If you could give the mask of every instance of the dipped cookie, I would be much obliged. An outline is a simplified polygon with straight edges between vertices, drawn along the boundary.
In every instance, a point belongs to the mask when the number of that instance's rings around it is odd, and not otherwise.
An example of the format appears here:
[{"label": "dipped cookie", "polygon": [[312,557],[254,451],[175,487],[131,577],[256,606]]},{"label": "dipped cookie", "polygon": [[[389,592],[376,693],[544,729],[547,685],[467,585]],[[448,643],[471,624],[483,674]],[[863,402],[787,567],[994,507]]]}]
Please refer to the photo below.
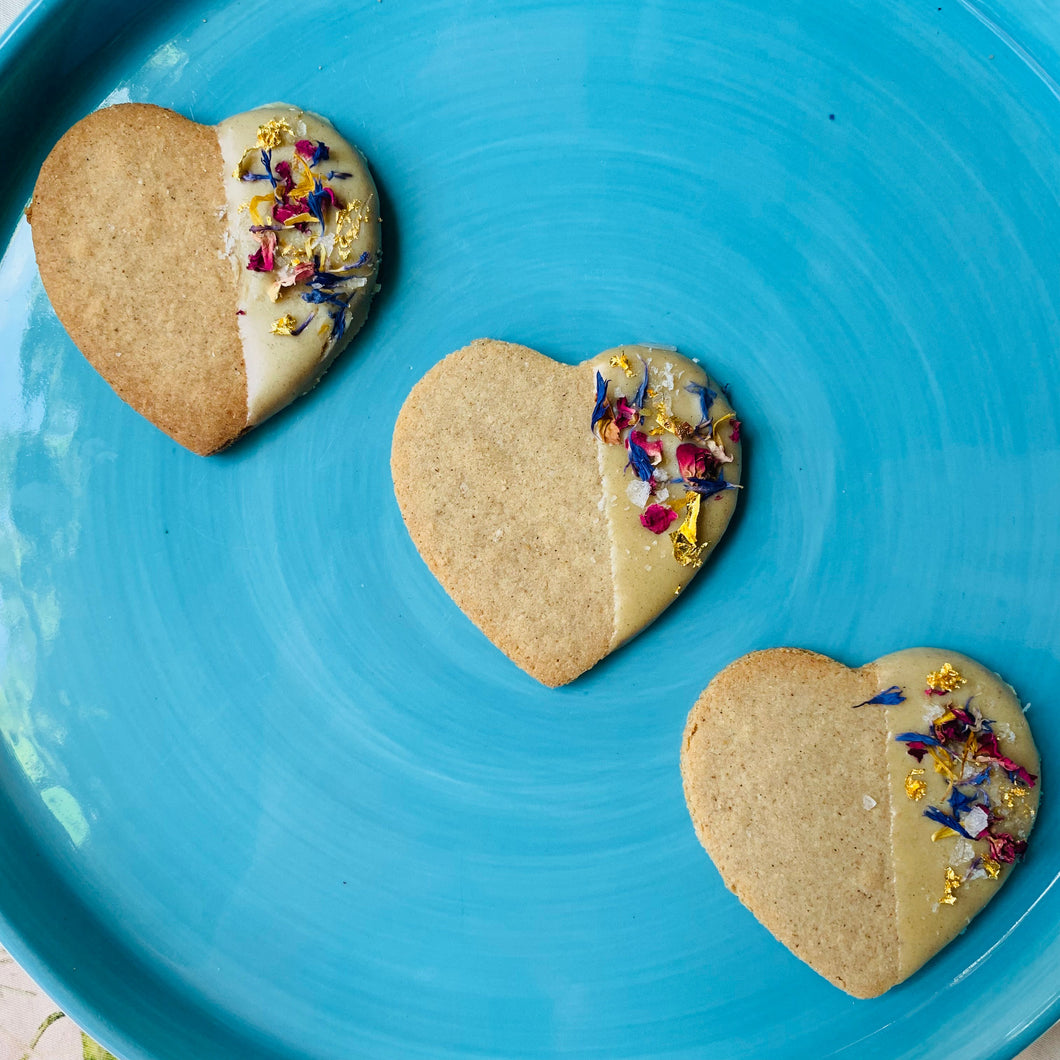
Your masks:
[{"label": "dipped cookie", "polygon": [[854,670],[824,656],[795,649],[761,650],[734,661],[712,680],[689,715],[680,756],[685,796],[697,834],[730,889],[778,939],[823,976],[855,997],[875,997],[909,976],[960,933],[998,890],[1025,851],[1039,803],[1038,754],[1014,690],[983,666],[955,652],[918,648],[894,653]]},{"label": "dipped cookie", "polygon": [[286,104],[273,104],[206,127],[156,105],[129,103],[101,109],[82,119],[61,138],[43,164],[28,212],[41,279],[56,313],[78,348],[121,398],[182,445],[199,454],[215,453],[313,387],[365,320],[375,288],[380,254],[380,221],[376,189],[362,155],[324,119]]},{"label": "dipped cookie", "polygon": [[616,347],[578,365],[565,365],[524,346],[483,338],[439,361],[414,387],[397,418],[391,460],[396,497],[413,543],[450,596],[495,645],[534,678],[552,687],[571,681],[641,630],[677,598],[722,537],[735,507],[741,471],[740,425],[719,386],[697,364],[667,347],[635,345]]}]

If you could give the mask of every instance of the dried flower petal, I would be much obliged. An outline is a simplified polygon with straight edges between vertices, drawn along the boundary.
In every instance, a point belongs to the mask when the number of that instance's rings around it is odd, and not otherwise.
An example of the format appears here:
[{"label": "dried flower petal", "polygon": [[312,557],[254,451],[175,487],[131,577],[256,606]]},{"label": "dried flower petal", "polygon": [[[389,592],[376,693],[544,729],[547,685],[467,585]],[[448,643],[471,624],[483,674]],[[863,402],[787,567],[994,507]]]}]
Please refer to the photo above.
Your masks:
[{"label": "dried flower petal", "polygon": [[718,462],[708,450],[689,442],[684,442],[677,446],[675,454],[679,472],[682,478],[686,480],[712,478],[717,474],[719,467]]},{"label": "dried flower petal", "polygon": [[677,514],[669,507],[655,503],[649,505],[640,516],[641,524],[655,534],[660,534],[666,531],[677,518]]},{"label": "dried flower petal", "polygon": [[609,405],[607,397],[608,382],[598,370],[596,376],[596,391],[595,402],[591,417],[591,430],[595,430],[597,424],[604,416],[609,414]]},{"label": "dried flower petal", "polygon": [[991,858],[1001,863],[1010,864],[1022,857],[1025,852],[1027,845],[1026,840],[1015,840],[1009,833],[1000,833],[998,834],[988,834],[984,837],[989,845]]},{"label": "dried flower petal", "polygon": [[649,443],[642,431],[632,431],[626,442],[629,455],[628,465],[632,468],[636,476],[645,481],[652,481],[654,474],[654,461],[647,445],[659,445],[661,454],[661,443]]},{"label": "dried flower petal", "polygon": [[708,386],[695,382],[691,382],[686,387],[687,391],[696,395],[700,401],[702,412],[702,421],[710,421],[710,410],[717,397],[717,392],[713,390]]},{"label": "dried flower petal", "polygon": [[329,148],[321,141],[311,141],[307,139],[296,140],[295,148],[297,153],[308,161],[310,166],[315,167],[321,160],[327,160],[330,156]]},{"label": "dried flower petal", "polygon": [[856,708],[867,705],[897,705],[905,701],[906,698],[899,686],[894,685],[878,693],[870,699],[861,703],[853,705]]},{"label": "dried flower petal", "polygon": [[624,429],[630,427],[639,421],[640,417],[639,410],[628,403],[625,398],[620,396],[617,401],[615,406],[614,415],[615,421],[619,429]]},{"label": "dried flower petal", "polygon": [[248,259],[247,269],[251,271],[266,272],[271,272],[275,265],[275,252],[277,244],[276,232],[269,230],[253,232],[254,236],[260,243],[259,249],[251,254]]}]

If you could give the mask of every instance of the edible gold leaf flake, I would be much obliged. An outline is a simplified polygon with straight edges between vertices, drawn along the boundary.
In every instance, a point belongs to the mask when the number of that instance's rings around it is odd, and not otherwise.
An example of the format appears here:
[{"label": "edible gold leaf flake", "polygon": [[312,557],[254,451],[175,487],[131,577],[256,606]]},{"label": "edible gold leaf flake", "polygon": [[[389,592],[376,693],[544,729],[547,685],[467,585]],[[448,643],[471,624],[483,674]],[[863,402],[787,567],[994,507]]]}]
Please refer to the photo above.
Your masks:
[{"label": "edible gold leaf flake", "polygon": [[982,858],[982,867],[989,877],[993,879],[997,879],[1000,873],[1001,865],[996,860],[986,857]]},{"label": "edible gold leaf flake", "polygon": [[701,499],[697,492],[686,495],[692,499],[686,501],[687,505],[686,516],[679,529],[670,533],[670,537],[673,543],[673,556],[683,566],[699,567],[703,561],[703,555],[706,545],[697,543],[698,521]]},{"label": "edible gold leaf flake", "polygon": [[372,196],[367,201],[353,200],[337,212],[336,219],[335,249],[342,261],[348,261],[355,249],[354,244],[359,236],[362,225],[369,222],[371,216]]},{"label": "edible gold leaf flake", "polygon": [[952,866],[948,866],[945,874],[943,895],[939,899],[940,904],[954,905],[957,900],[956,892],[961,885],[961,878],[955,871]]},{"label": "edible gold leaf flake", "polygon": [[635,374],[631,364],[628,358],[625,354],[616,354],[610,358],[609,364],[613,367],[621,369],[625,374],[627,378],[632,378]]},{"label": "edible gold leaf flake", "polygon": [[295,317],[290,314],[286,315],[274,321],[270,328],[270,332],[277,335],[290,336],[298,323]]},{"label": "edible gold leaf flake", "polygon": [[910,771],[905,780],[905,790],[908,798],[915,802],[920,800],[926,794],[927,788],[926,782],[922,778],[926,771],[921,768],[917,768]]},{"label": "edible gold leaf flake", "polygon": [[272,150],[284,144],[284,134],[290,134],[291,130],[285,119],[271,119],[260,127],[257,132],[257,143],[259,147]]},{"label": "edible gold leaf flake", "polygon": [[1001,799],[1004,805],[1008,808],[1013,808],[1017,800],[1025,798],[1029,793],[1029,789],[1014,784],[1013,786],[1003,789],[1001,793]]},{"label": "edible gold leaf flake", "polygon": [[949,662],[945,662],[940,669],[928,674],[926,679],[928,688],[938,692],[953,692],[967,681]]},{"label": "edible gold leaf flake", "polygon": [[[654,408],[655,418],[659,427],[681,439],[685,439],[692,436],[696,429],[686,422],[679,420],[670,413],[663,404],[659,403]],[[660,433],[653,429],[648,434]]]}]

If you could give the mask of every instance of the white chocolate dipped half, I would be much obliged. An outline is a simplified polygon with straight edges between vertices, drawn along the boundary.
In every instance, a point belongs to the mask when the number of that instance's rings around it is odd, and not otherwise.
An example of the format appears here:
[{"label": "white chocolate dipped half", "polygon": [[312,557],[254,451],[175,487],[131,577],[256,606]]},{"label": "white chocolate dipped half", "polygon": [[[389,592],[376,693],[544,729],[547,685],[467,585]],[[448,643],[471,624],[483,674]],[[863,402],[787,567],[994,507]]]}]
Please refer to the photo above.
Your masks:
[{"label": "white chocolate dipped half", "polygon": [[312,387],[364,322],[375,290],[380,254],[380,223],[377,191],[362,155],[322,117],[286,104],[274,104],[230,117],[216,127],[224,163],[228,251],[238,278],[238,324],[247,378],[247,427],[257,425]]},{"label": "white chocolate dipped half", "polygon": [[722,390],[699,365],[671,348],[644,344],[611,348],[588,362],[607,410],[595,410],[592,425],[596,434],[602,493],[601,507],[606,516],[610,540],[614,591],[614,627],[611,648],[618,647],[660,614],[680,593],[723,536],[735,508],[741,473],[740,425]]}]

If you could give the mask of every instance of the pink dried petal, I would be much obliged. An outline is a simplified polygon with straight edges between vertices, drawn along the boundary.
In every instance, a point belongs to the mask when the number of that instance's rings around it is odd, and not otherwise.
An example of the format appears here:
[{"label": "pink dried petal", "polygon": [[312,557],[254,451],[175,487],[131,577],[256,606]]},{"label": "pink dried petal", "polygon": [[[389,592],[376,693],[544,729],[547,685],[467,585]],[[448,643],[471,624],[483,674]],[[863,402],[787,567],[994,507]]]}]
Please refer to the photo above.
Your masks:
[{"label": "pink dried petal", "polygon": [[620,429],[624,429],[630,427],[638,421],[640,417],[639,410],[635,407],[629,404],[623,397],[619,397],[614,412],[615,420]]},{"label": "pink dried petal", "polygon": [[667,506],[654,503],[648,506],[640,516],[641,524],[655,534],[660,534],[666,531],[677,518],[677,513]]},{"label": "pink dried petal", "polygon": [[251,271],[271,272],[275,265],[275,251],[277,243],[276,233],[270,230],[259,232],[253,232],[254,236],[261,244],[258,250],[251,254],[248,259],[247,269]]},{"label": "pink dried petal", "polygon": [[685,443],[679,444],[676,450],[676,458],[680,475],[684,480],[714,478],[718,470],[718,463],[707,450],[692,443]]},{"label": "pink dried petal", "polygon": [[654,439],[649,439],[642,431],[633,431],[631,434],[632,441],[647,453],[653,465],[657,465],[661,462],[663,454],[663,449],[662,440],[658,438]]},{"label": "pink dried petal", "polygon": [[273,217],[276,222],[282,224],[292,217],[310,213],[305,199],[293,199],[288,202],[276,204],[273,208]]}]

